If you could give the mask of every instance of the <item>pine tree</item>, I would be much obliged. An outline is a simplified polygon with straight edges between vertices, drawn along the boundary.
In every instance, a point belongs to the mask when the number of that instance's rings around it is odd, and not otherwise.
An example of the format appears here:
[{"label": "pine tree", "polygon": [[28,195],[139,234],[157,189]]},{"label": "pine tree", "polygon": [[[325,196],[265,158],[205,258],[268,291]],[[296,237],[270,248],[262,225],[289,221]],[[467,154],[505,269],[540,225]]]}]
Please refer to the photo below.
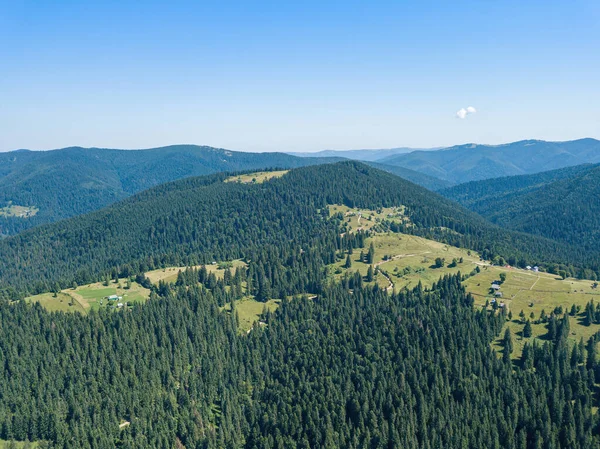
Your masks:
[{"label": "pine tree", "polygon": [[532,335],[532,329],[531,322],[528,320],[527,320],[524,327],[523,332],[524,339],[525,338],[530,338]]},{"label": "pine tree", "polygon": [[366,278],[367,282],[373,282],[374,278],[374,272],[373,267],[374,266],[370,265],[367,272],[367,276]]}]

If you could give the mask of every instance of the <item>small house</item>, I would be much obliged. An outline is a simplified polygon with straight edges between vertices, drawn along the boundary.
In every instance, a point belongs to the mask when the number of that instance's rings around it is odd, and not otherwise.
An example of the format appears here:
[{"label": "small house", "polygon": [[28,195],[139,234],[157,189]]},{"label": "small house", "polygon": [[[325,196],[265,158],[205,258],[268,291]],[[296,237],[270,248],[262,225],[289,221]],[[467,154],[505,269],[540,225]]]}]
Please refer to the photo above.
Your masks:
[{"label": "small house", "polygon": [[115,300],[119,299],[120,298],[116,295],[110,295],[109,297],[108,295],[108,300],[114,301]]},{"label": "small house", "polygon": [[492,289],[498,291],[496,290],[500,290],[500,288],[501,288],[499,284],[493,283],[491,286]]},{"label": "small house", "polygon": [[123,303],[119,302],[117,305],[118,308],[121,308],[125,305]]},{"label": "small house", "polygon": [[496,296],[494,297],[498,297],[501,298],[503,295],[503,293],[499,291],[496,291],[494,295]]},{"label": "small house", "polygon": [[534,266],[532,270],[535,272],[539,272],[539,268],[538,266]]},{"label": "small house", "polygon": [[526,270],[531,270],[532,268],[532,267],[528,265],[527,267],[526,265]]}]

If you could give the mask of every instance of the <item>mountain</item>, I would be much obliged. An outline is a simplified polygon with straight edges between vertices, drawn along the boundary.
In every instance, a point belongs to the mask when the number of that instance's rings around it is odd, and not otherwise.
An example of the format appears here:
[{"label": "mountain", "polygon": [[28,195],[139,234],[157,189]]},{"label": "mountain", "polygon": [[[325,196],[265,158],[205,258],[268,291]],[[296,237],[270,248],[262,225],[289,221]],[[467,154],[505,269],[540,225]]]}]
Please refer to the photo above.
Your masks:
[{"label": "mountain", "polygon": [[36,207],[38,212],[29,218],[0,216],[0,235],[14,234],[31,227],[95,210],[155,185],[191,176],[196,176],[225,171],[252,170],[266,168],[291,168],[320,163],[330,162],[335,159],[301,158],[282,153],[247,153],[203,146],[177,145],[145,150],[123,150],[75,147],[49,151],[33,151],[21,150],[0,154],[0,208],[10,205]]},{"label": "mountain", "polygon": [[451,186],[451,183],[425,174],[399,166],[390,165],[377,162],[364,162],[368,165],[383,171],[388,172],[433,191],[437,191]]},{"label": "mountain", "polygon": [[584,252],[600,246],[600,165],[582,165],[573,167],[531,175],[508,177],[468,183],[442,190],[441,194],[458,202],[485,217],[494,223],[511,229],[538,235],[577,246]]},{"label": "mountain", "polygon": [[[50,290],[57,281],[69,287],[73,281],[82,284],[97,280],[116,267],[127,273],[137,273],[167,265],[194,265],[215,260],[229,260],[243,257],[254,261],[265,248],[272,248],[277,260],[288,260],[295,248],[319,248],[319,260],[332,258],[339,233],[338,224],[322,218],[327,205],[339,204],[373,209],[404,205],[410,224],[402,226],[403,231],[480,251],[487,260],[497,255],[539,264],[545,261],[591,267],[596,262],[597,252],[584,253],[568,246],[540,238],[502,230],[451,201],[401,178],[356,162],[344,162],[295,169],[280,178],[260,184],[225,183],[226,174],[188,178],[152,188],[103,209],[56,223],[31,229],[0,241],[0,284],[37,292]],[[316,289],[323,276],[317,264],[297,272],[299,286],[279,291],[279,297],[306,290],[306,284]],[[287,270],[278,261],[279,276],[284,276]]]},{"label": "mountain", "polygon": [[588,138],[579,140],[563,142],[550,142],[535,140],[527,140],[496,146],[472,144],[462,145],[434,151],[419,151],[387,157],[377,161],[389,165],[397,165],[417,171],[457,184],[470,181],[516,175],[530,174],[588,163],[600,163],[600,141]]},{"label": "mountain", "polygon": [[290,152],[289,154],[300,157],[316,157],[320,158],[324,157],[328,158],[335,157],[340,157],[348,159],[364,161],[376,161],[388,157],[411,152],[416,151],[417,149],[405,147],[398,147],[400,148],[382,149],[369,149],[347,150],[324,150],[316,152]]},{"label": "mountain", "polygon": [[[587,346],[567,343],[573,330],[561,305],[544,317],[543,343],[526,336],[514,342],[509,328],[497,339],[512,316],[506,309],[478,305],[461,281],[479,274],[484,284],[495,278],[491,267],[475,264],[471,274],[458,271],[410,289],[389,290],[364,278],[358,270],[336,279],[327,268],[364,250],[369,233],[361,229],[343,232],[349,218],[341,211],[329,211],[328,204],[376,210],[403,205],[401,221],[389,221],[381,237],[412,240],[418,235],[480,251],[485,258],[505,257],[586,262],[580,251],[539,237],[503,230],[446,198],[398,177],[354,161],[297,168],[262,183],[241,183],[223,173],[182,179],[154,187],[97,211],[31,229],[0,241],[0,327],[0,444],[23,448],[32,440],[39,448],[142,449],[375,448],[550,447],[576,449],[599,447],[596,383],[600,375],[596,351],[600,333],[589,328]],[[147,302],[91,309],[88,314],[50,311],[20,298],[24,292],[55,290],[54,302],[62,301],[58,291],[66,286],[75,294],[77,286],[108,277],[146,284],[150,292]],[[174,281],[152,285],[144,275],[147,270],[170,265],[187,266]],[[192,265],[243,258],[243,268],[224,269],[222,278]],[[258,306],[257,320],[248,331],[239,332],[243,306],[249,303]],[[515,361],[511,354],[518,343],[523,355]],[[595,326],[599,312],[589,303]],[[493,349],[497,341],[502,347],[502,358]],[[435,242],[442,253],[450,247]],[[267,307],[267,302],[278,304],[275,311]],[[111,287],[95,293],[110,295]]]}]

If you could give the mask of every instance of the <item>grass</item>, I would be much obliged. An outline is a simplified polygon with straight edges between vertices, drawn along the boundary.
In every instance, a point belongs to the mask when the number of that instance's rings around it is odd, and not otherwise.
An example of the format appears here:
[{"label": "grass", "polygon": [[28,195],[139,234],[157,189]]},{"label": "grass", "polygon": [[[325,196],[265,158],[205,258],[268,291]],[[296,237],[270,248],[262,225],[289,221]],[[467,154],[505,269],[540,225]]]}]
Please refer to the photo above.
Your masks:
[{"label": "grass", "polygon": [[50,311],[77,312],[86,313],[92,310],[96,310],[104,306],[108,306],[108,301],[103,298],[112,295],[122,296],[122,303],[143,302],[148,299],[151,291],[134,282],[131,283],[131,289],[123,288],[126,284],[127,279],[120,279],[118,285],[111,281],[109,286],[105,286],[101,283],[96,283],[83,286],[79,286],[75,289],[65,289],[58,293],[56,299],[53,293],[45,293],[26,298],[27,301],[38,302],[45,308]]},{"label": "grass", "polygon": [[[154,284],[158,284],[160,280],[170,283],[174,283],[177,279],[179,271],[184,271],[189,267],[182,266],[178,267],[171,267],[150,271],[146,273],[146,277]],[[206,267],[208,273],[215,273],[217,279],[222,279],[224,275],[225,269],[223,266],[223,262],[219,263],[207,264]],[[230,261],[232,273],[238,266],[246,267],[246,263],[241,260],[235,260],[231,262]],[[201,267],[199,264],[198,266],[192,267],[197,269]]]},{"label": "grass", "polygon": [[[582,337],[586,342],[589,337],[600,330],[600,325],[583,326],[581,314],[589,300],[600,301],[600,289],[592,288],[593,281],[570,279],[563,280],[555,275],[514,268],[492,266],[481,260],[476,252],[454,247],[415,236],[388,232],[378,232],[377,221],[394,213],[398,219],[402,219],[402,211],[398,208],[390,208],[379,211],[360,210],[337,205],[329,206],[330,216],[340,212],[344,214],[346,231],[351,232],[362,228],[372,230],[372,236],[368,238],[362,251],[366,254],[372,242],[375,250],[374,265],[385,273],[376,274],[374,281],[381,287],[397,291],[404,288],[413,288],[420,282],[427,287],[444,275],[458,273],[469,274],[479,266],[480,272],[464,281],[465,288],[475,297],[475,307],[482,308],[495,297],[490,291],[491,282],[500,279],[501,272],[507,276],[501,288],[503,297],[499,300],[512,314],[512,320],[505,323],[513,335],[514,350],[513,358],[520,358],[525,342],[536,340],[543,343],[547,331],[545,323],[534,324],[543,310],[549,315],[559,306],[566,312],[570,311],[572,305],[579,306],[581,311],[579,316],[570,318],[571,342],[578,342]],[[351,256],[352,266],[348,271],[344,268],[346,256],[328,267],[332,278],[340,279],[346,271],[353,273],[358,270],[365,277],[370,264],[360,262],[360,249],[356,249]],[[524,339],[522,333],[525,322],[518,317],[522,309],[527,320],[533,312],[532,338]],[[502,350],[501,342],[504,332],[504,328],[492,345],[498,351]],[[445,259],[444,267],[439,268],[434,267],[436,257]],[[453,267],[449,266],[453,259],[464,260]],[[372,221],[363,218],[372,216]]]},{"label": "grass", "polygon": [[[271,299],[265,303],[257,301],[250,297],[248,297],[241,300],[235,301],[235,309],[237,312],[239,320],[238,327],[241,333],[248,333],[253,326],[259,319],[265,307],[272,312],[276,310],[279,306],[281,301],[278,299]],[[222,310],[231,312],[231,304],[226,304]]]},{"label": "grass", "polygon": [[[382,272],[375,276],[375,280],[381,288],[392,288],[396,291],[406,288],[413,288],[420,282],[426,286],[430,286],[442,276],[459,272],[468,273],[481,263],[478,254],[472,251],[457,248],[434,241],[411,235],[395,233],[381,233],[368,238],[362,251],[366,254],[371,243],[373,244],[375,251],[374,261],[373,265],[387,274],[387,279]],[[360,249],[356,249],[351,256],[352,264],[350,271],[352,273],[358,270],[363,276],[367,275],[369,264],[360,262]],[[341,278],[346,270],[344,267],[345,257],[329,268],[334,277]],[[432,268],[437,257],[445,258],[446,264],[441,268]],[[447,267],[454,258],[458,260],[463,257],[463,262],[453,267]]]},{"label": "grass", "polygon": [[382,208],[376,211],[367,209],[352,208],[342,205],[328,205],[330,217],[340,213],[344,214],[344,226],[346,232],[354,232],[360,230],[376,230],[379,223],[384,220],[394,221],[400,223],[408,223],[409,219],[405,214],[405,206]]},{"label": "grass", "polygon": [[280,171],[265,171],[246,174],[237,176],[233,176],[226,179],[225,182],[237,182],[246,184],[251,183],[262,183],[272,179],[281,177],[286,174],[290,170],[282,170]]},{"label": "grass", "polygon": [[[569,311],[572,305],[581,306],[581,313],[592,298],[596,302],[600,301],[600,291],[592,288],[593,281],[569,279],[563,280],[555,275],[544,273],[535,273],[530,271],[513,268],[487,266],[476,276],[465,281],[466,288],[474,295],[476,307],[485,307],[486,301],[490,301],[494,296],[488,293],[492,281],[499,279],[501,273],[506,273],[506,280],[500,288],[504,296],[500,300],[512,313],[512,320],[506,323],[513,336],[514,349],[513,358],[519,358],[526,342],[536,340],[541,343],[547,333],[546,323],[535,324],[543,309],[548,315],[557,307],[561,306],[565,312]],[[600,325],[594,325],[586,326],[582,324],[582,315],[570,318],[570,339],[574,342],[578,342],[582,337],[586,342],[591,335],[600,330]],[[523,338],[522,333],[525,323],[519,316],[521,309],[532,324],[532,338]],[[499,337],[493,344],[494,348],[500,351],[504,329]],[[530,313],[534,313],[534,318],[530,319]]]},{"label": "grass", "polygon": [[25,206],[13,205],[11,204],[5,207],[0,208],[0,216],[13,217],[27,218],[36,215],[39,210],[36,206]]},{"label": "grass", "polygon": [[[27,444],[30,444],[26,447],[35,448],[39,447],[39,442],[29,442],[17,441],[13,441],[14,445],[13,447],[20,449],[24,448]],[[9,441],[4,440],[0,440],[0,449],[9,449],[11,446],[11,442]]]}]

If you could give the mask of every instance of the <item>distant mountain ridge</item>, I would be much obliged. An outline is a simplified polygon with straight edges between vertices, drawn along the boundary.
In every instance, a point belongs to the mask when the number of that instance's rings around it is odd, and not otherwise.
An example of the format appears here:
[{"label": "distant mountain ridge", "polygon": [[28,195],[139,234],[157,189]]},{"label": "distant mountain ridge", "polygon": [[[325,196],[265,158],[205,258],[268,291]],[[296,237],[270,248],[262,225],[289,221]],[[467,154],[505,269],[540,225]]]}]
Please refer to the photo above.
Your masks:
[{"label": "distant mountain ridge", "polygon": [[576,246],[583,251],[597,249],[600,244],[600,164],[586,164],[532,175],[516,176],[471,182],[441,190],[441,194],[478,213],[494,223],[510,229],[538,235]]},{"label": "distant mountain ridge", "polygon": [[301,157],[343,157],[349,159],[373,162],[388,157],[420,150],[425,151],[430,149],[426,149],[403,147],[397,147],[399,148],[379,149],[367,149],[345,150],[324,150],[316,152],[289,152],[288,154]]},{"label": "distant mountain ridge", "polygon": [[10,204],[39,207],[39,211],[35,216],[25,219],[0,215],[0,235],[14,234],[24,229],[98,209],[153,186],[186,177],[203,175],[225,171],[238,171],[273,168],[293,168],[342,160],[330,158],[301,158],[282,153],[248,153],[197,145],[175,145],[144,150],[125,150],[73,147],[47,151],[19,150],[0,154],[0,208]]},{"label": "distant mountain ridge", "polygon": [[600,141],[590,138],[566,142],[549,142],[537,140],[528,140],[493,146],[489,145],[469,144],[456,146],[434,151],[419,151],[386,157],[377,161],[385,164],[402,166],[456,184],[471,181],[517,175],[530,174],[588,163],[600,163]]}]

